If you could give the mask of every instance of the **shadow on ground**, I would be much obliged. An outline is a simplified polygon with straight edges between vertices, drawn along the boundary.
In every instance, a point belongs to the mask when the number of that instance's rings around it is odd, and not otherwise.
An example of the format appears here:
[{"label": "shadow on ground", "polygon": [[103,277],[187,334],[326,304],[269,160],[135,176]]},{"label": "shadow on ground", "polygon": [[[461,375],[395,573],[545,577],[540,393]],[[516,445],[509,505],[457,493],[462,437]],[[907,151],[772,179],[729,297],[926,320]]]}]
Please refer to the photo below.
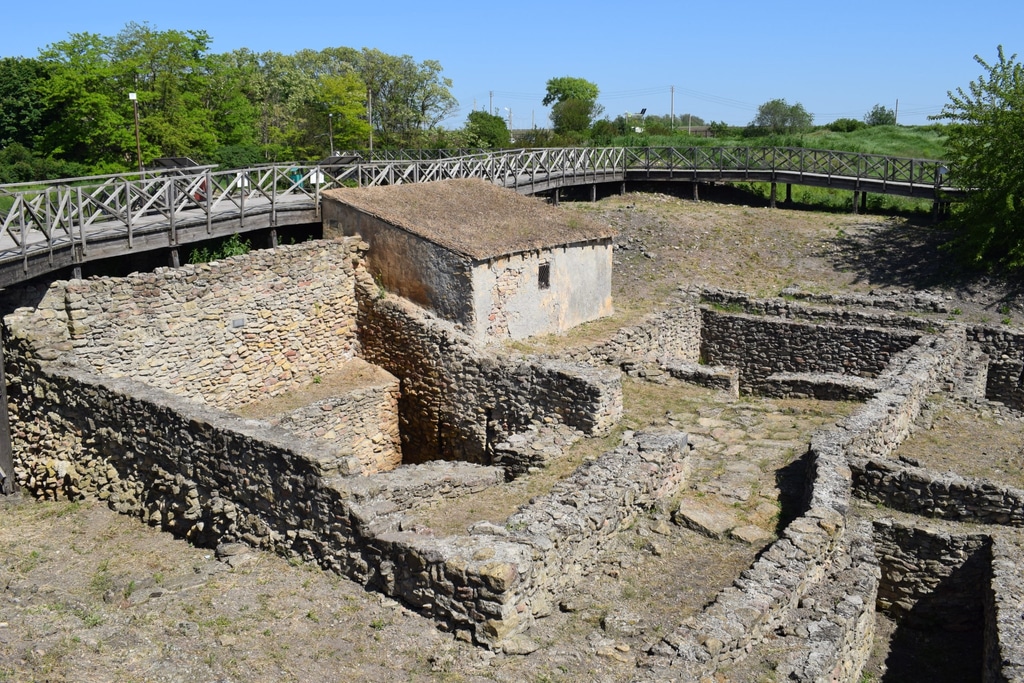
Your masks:
[{"label": "shadow on ground", "polygon": [[993,309],[1001,303],[1021,302],[1024,298],[1024,283],[1020,276],[1005,277],[967,268],[958,260],[956,252],[946,246],[955,234],[949,227],[932,225],[929,219],[893,220],[882,222],[875,220],[855,233],[840,233],[832,243],[833,251],[825,256],[837,270],[855,273],[856,281],[884,287],[921,290],[940,289],[950,291],[967,300],[976,299],[985,307]]}]

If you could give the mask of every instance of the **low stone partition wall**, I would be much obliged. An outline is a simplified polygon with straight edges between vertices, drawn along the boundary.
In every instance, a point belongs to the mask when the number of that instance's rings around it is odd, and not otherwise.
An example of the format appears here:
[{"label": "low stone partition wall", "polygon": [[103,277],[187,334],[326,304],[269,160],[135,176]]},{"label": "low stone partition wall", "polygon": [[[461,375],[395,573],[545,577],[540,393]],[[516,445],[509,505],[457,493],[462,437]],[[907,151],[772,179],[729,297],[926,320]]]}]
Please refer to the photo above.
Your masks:
[{"label": "low stone partition wall", "polygon": [[[965,348],[963,336],[952,333],[944,337],[925,337],[899,356],[892,372],[880,372],[881,391],[837,427],[816,433],[811,439],[806,509],[733,585],[723,590],[702,614],[688,622],[648,650],[655,662],[669,677],[693,681],[745,656],[767,634],[796,619],[794,612],[806,597],[823,590],[829,573],[837,566],[857,564],[859,577],[870,574],[876,564],[865,559],[863,536],[846,534],[846,523],[852,495],[852,474],[847,458],[875,454],[885,458],[905,439],[921,408],[921,402],[945,380]],[[818,662],[831,661],[844,676],[833,680],[855,681],[865,660],[863,648],[855,645],[857,629],[867,628],[872,583],[854,582],[865,587],[862,607],[852,611],[841,621],[854,632],[834,630],[827,649],[835,655]],[[819,651],[825,647],[821,642],[814,647]]]},{"label": "low stone partition wall", "polygon": [[701,359],[708,364],[739,368],[741,389],[753,393],[769,392],[774,384],[767,379],[777,373],[821,374],[826,373],[853,375],[870,378],[880,375],[895,355],[915,344],[921,335],[901,330],[803,323],[783,318],[721,312],[708,308],[702,308]]},{"label": "low stone partition wall", "polygon": [[[881,306],[888,311],[870,310],[873,297],[862,298],[855,295],[805,297],[804,299],[828,305],[822,306],[807,305],[789,298],[761,298],[753,297],[742,292],[715,288],[706,288],[699,291],[699,301],[723,312],[742,313],[753,315],[777,317],[819,324],[862,327],[895,328],[933,334],[946,330],[950,325],[947,321],[895,312],[907,310],[894,304]],[[865,306],[865,309],[848,308],[852,306]],[[914,307],[909,308],[914,311],[921,310]]]},{"label": "low stone partition wall", "polygon": [[607,341],[572,351],[567,355],[572,361],[597,365],[604,364],[619,365],[625,360],[639,364],[664,362],[668,359],[684,362],[697,362],[699,358],[701,338],[701,320],[695,294],[688,294],[677,304],[666,310],[648,316],[639,323],[621,329]]},{"label": "low stone partition wall", "polygon": [[978,345],[983,353],[989,356],[988,374],[985,394],[987,399],[1001,401],[1010,406],[1019,409],[1024,409],[1024,385],[1021,380],[1024,375],[1024,334],[1007,328],[994,328],[986,326],[972,326],[967,328],[967,340]]},{"label": "low stone partition wall", "polygon": [[414,531],[391,530],[376,535],[369,542],[376,555],[370,563],[381,567],[380,583],[384,592],[419,608],[451,630],[465,631],[474,641],[498,649],[506,639],[527,629],[534,619],[548,615],[560,596],[580,582],[595,566],[600,548],[619,530],[629,525],[637,516],[675,493],[684,482],[690,468],[685,433],[638,433],[634,439],[584,465],[544,496],[538,497],[509,517],[504,526],[476,524],[471,535],[436,539],[425,529]]},{"label": "low stone partition wall", "polygon": [[[338,459],[355,458],[358,462],[358,469],[367,474],[394,469],[401,464],[402,458],[398,418],[399,382],[394,376],[359,359],[347,361],[345,374],[353,377],[333,388],[329,397],[317,399],[293,409],[263,418],[270,424],[301,436],[325,440],[335,447]],[[243,414],[250,415],[259,409],[255,407],[247,406]]]},{"label": "low stone partition wall", "polygon": [[545,358],[504,356],[477,343],[453,325],[398,297],[378,296],[372,281],[364,281],[359,318],[359,332],[364,358],[401,378],[400,414],[404,462],[418,462],[441,458],[488,464],[493,461],[493,446],[528,428],[531,424],[554,420],[586,434],[605,434],[622,414],[621,380],[618,371]]},{"label": "low stone partition wall", "polygon": [[696,385],[724,391],[735,397],[739,397],[739,369],[722,366],[710,366],[671,360],[662,364],[661,369],[674,378]]},{"label": "low stone partition wall", "polygon": [[854,376],[831,373],[774,373],[766,378],[760,390],[761,395],[782,398],[809,398],[833,401],[865,401],[879,390],[879,383],[875,380]]},{"label": "low stone partition wall", "polygon": [[847,529],[846,551],[838,555],[824,580],[810,589],[784,623],[777,629],[771,646],[758,653],[779,680],[810,681],[858,681],[872,650],[875,630],[875,604],[879,581],[879,571],[869,523],[862,522]]},{"label": "low stone partition wall", "polygon": [[986,683],[1024,683],[1024,628],[1021,617],[1024,600],[1024,585],[1021,580],[1020,570],[1024,563],[1024,549],[1019,538],[996,535],[992,540],[990,551],[992,556],[989,589],[986,593],[985,661],[982,680]]},{"label": "low stone partition wall", "polygon": [[318,241],[257,251],[211,263],[159,269],[122,278],[98,278],[54,282],[40,302],[11,314],[15,326],[30,327],[54,349],[73,351],[77,363],[105,377],[129,377],[217,407],[229,409],[271,396],[317,375],[326,374],[358,354],[354,276],[361,261],[360,240],[348,238],[336,241]]},{"label": "low stone partition wall", "polygon": [[855,493],[860,498],[901,511],[944,520],[1020,527],[1024,527],[1024,491],[983,480],[965,478],[950,472],[942,473],[888,459],[856,458],[851,460]]}]

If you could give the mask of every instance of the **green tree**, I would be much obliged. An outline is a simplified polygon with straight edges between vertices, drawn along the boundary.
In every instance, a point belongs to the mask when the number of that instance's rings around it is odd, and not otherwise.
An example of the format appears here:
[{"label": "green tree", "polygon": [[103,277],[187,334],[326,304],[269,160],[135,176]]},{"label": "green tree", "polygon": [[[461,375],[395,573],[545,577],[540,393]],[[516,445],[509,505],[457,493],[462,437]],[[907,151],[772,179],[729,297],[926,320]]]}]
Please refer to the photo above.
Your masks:
[{"label": "green tree", "polygon": [[785,99],[773,99],[759,106],[757,115],[749,125],[749,129],[758,134],[768,133],[773,134],[799,132],[811,128],[813,124],[813,116],[805,110],[802,104],[798,103],[790,105]]},{"label": "green tree", "polygon": [[951,245],[972,264],[990,266],[995,264],[1014,269],[1024,268],[1024,144],[1024,68],[1015,54],[1007,58],[1000,45],[997,60],[991,64],[976,55],[974,60],[986,71],[969,85],[947,93],[950,100],[935,118],[948,121],[946,146],[951,166],[949,181],[967,191],[965,200],[954,205],[954,220],[959,233]]},{"label": "green tree", "polygon": [[876,104],[864,117],[864,121],[868,126],[895,125],[897,120],[895,111],[880,104]]},{"label": "green tree", "polygon": [[543,106],[552,106],[550,117],[557,134],[575,133],[579,134],[589,129],[593,121],[599,117],[605,109],[596,102],[600,92],[597,85],[583,78],[565,76],[552,78],[547,81],[546,94],[542,101]]},{"label": "green tree", "polygon": [[39,84],[39,94],[45,107],[50,110],[51,115],[40,136],[41,152],[58,158],[86,164],[96,171],[113,170],[121,171],[130,168],[135,157],[135,141],[133,131],[132,106],[127,97],[133,84],[118,85],[124,74],[118,74],[111,60],[112,40],[96,34],[77,33],[42,50],[39,56],[46,66],[49,77]]},{"label": "green tree", "polygon": [[372,97],[372,122],[376,139],[385,145],[414,146],[425,131],[432,129],[455,110],[458,102],[451,93],[452,81],[442,76],[442,68],[439,62],[430,59],[417,64],[410,55],[392,56],[375,49],[363,48],[355,67]]},{"label": "green tree", "polygon": [[44,65],[40,60],[16,57],[0,58],[0,149],[15,142],[31,149],[35,137],[42,131],[45,122],[46,110],[37,94],[38,85],[47,77]]},{"label": "green tree", "polygon": [[588,130],[597,114],[598,106],[591,101],[569,98],[553,104],[550,116],[555,133],[561,135],[569,133],[582,133]]},{"label": "green tree", "polygon": [[479,146],[487,148],[508,148],[511,144],[511,134],[505,121],[501,116],[491,114],[481,110],[476,110],[469,113],[465,127],[467,132],[471,134]]},{"label": "green tree", "polygon": [[349,149],[361,147],[368,142],[370,125],[366,118],[366,105],[367,91],[365,85],[356,73],[351,71],[347,73],[326,75],[320,78],[320,97],[326,105],[327,112],[332,121],[328,125],[333,131],[335,149]]},{"label": "green tree", "polygon": [[202,159],[209,158],[218,145],[216,128],[209,98],[204,101],[209,85],[207,81],[207,62],[210,39],[205,31],[158,30],[148,25],[131,22],[111,41],[111,67],[122,90],[137,91],[141,121],[140,129],[158,156],[188,156]]}]

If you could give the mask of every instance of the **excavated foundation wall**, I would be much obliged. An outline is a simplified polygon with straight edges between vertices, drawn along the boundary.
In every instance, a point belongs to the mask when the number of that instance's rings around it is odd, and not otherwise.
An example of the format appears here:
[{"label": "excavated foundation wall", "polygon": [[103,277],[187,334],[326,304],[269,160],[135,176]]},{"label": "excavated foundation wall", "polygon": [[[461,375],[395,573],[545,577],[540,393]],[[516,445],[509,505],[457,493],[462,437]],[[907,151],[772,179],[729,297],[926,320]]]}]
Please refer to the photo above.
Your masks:
[{"label": "excavated foundation wall", "polygon": [[[866,404],[833,429],[816,433],[810,445],[806,509],[732,586],[724,590],[706,611],[655,646],[650,653],[664,665],[667,677],[697,680],[742,658],[771,632],[785,637],[791,646],[784,657],[774,663],[780,676],[801,680],[855,681],[870,651],[878,571],[871,532],[861,528],[846,528],[852,493],[851,457],[886,457],[908,436],[925,397],[946,382],[965,346],[962,335],[923,337],[918,334],[888,334],[889,348],[881,348],[888,336],[874,331],[865,336],[846,333],[832,326],[705,310],[705,320],[723,335],[727,332],[739,349],[748,338],[771,334],[823,344],[836,351],[836,367],[817,366],[827,372],[867,368],[879,379],[878,390]],[[842,361],[843,347],[848,353],[859,338],[888,362],[884,365],[859,365],[857,360]],[[782,353],[780,358],[769,357],[752,370],[766,378],[791,356]],[[828,346],[837,336],[847,345]]]},{"label": "excavated foundation wall", "polygon": [[1024,407],[1024,334],[1003,328],[994,328],[986,326],[974,326],[966,328],[968,341],[975,343],[989,357],[986,395],[989,399],[1001,401],[1011,406],[1019,408]]},{"label": "excavated foundation wall", "polygon": [[310,242],[250,253],[216,262],[136,274],[123,278],[94,278],[53,283],[36,307],[14,313],[18,325],[34,327],[47,337],[53,351],[72,351],[76,364],[107,377],[133,377],[148,384],[217,407],[230,409],[272,396],[300,383],[331,372],[359,353],[355,326],[357,308],[354,287],[355,262],[361,261],[356,238],[332,242]]},{"label": "excavated foundation wall", "polygon": [[774,389],[773,375],[781,373],[852,375],[865,378],[874,378],[881,374],[895,354],[908,348],[920,338],[919,334],[887,329],[801,323],[778,318],[724,313],[706,307],[702,312],[701,356],[706,364],[738,367],[741,390],[757,393],[771,393]]},{"label": "excavated foundation wall", "polygon": [[359,336],[364,357],[400,378],[402,385],[400,408],[404,461],[421,462],[440,458],[490,464],[494,457],[493,446],[534,424],[557,421],[586,434],[605,434],[618,420],[622,413],[621,384],[618,372],[550,359],[506,356],[481,346],[449,323],[398,297],[379,297],[372,281],[365,281],[358,319]]},{"label": "excavated foundation wall", "polygon": [[[245,419],[208,404],[126,376],[99,376],[99,337],[84,345],[87,360],[80,360],[67,326],[93,329],[91,319],[45,307],[41,313],[24,309],[5,319],[7,364],[15,451],[21,485],[40,497],[97,497],[115,508],[206,546],[239,541],[316,562],[413,605],[448,628],[466,632],[474,641],[499,648],[501,640],[523,630],[552,603],[551,595],[572,584],[591,558],[589,551],[663,496],[672,494],[685,475],[685,442],[671,441],[657,455],[651,441],[641,441],[598,459],[558,496],[579,498],[576,486],[600,491],[560,523],[523,522],[528,529],[493,530],[447,539],[407,531],[406,512],[439,499],[495,485],[506,477],[504,469],[456,462],[409,465],[367,478],[357,458],[343,456],[329,439],[306,440],[265,421]],[[621,411],[621,391],[616,371],[484,352],[463,334],[400,302],[379,297],[367,277],[356,287],[360,269],[357,241],[305,246],[308,256],[341,254],[333,286],[346,290],[341,301],[369,295],[360,316],[368,324],[367,347],[372,354],[389,354],[402,374],[402,393],[433,392],[432,413],[409,416],[404,425],[417,430],[436,416],[464,415],[459,421],[429,422],[459,454],[487,454],[488,436],[540,423],[600,434],[616,421]],[[317,312],[316,300],[302,279],[287,281],[296,299],[276,299],[273,314],[292,319]],[[331,338],[346,352],[360,348],[346,317],[341,329],[335,323],[326,339],[313,335],[325,358],[332,359]],[[111,329],[113,340],[104,347],[118,359],[127,353],[122,331]],[[202,350],[182,349],[177,356],[167,351],[171,366],[204,357]],[[117,291],[120,282],[89,283],[90,291]],[[218,308],[213,331],[231,328]],[[533,506],[567,506],[557,498],[536,500]],[[287,248],[284,261],[297,270],[313,267],[309,261],[290,262]],[[55,288],[62,293],[78,291],[79,283],[61,283]],[[321,327],[287,324],[291,335]],[[275,295],[245,290],[264,303]],[[235,368],[223,368],[216,376],[230,380]],[[274,261],[265,253],[256,253],[255,262]],[[301,408],[291,416],[308,423]],[[213,333],[215,345],[229,344]],[[143,333],[130,319],[127,328]],[[386,380],[381,393],[392,395]],[[365,403],[375,411],[380,400]]]}]

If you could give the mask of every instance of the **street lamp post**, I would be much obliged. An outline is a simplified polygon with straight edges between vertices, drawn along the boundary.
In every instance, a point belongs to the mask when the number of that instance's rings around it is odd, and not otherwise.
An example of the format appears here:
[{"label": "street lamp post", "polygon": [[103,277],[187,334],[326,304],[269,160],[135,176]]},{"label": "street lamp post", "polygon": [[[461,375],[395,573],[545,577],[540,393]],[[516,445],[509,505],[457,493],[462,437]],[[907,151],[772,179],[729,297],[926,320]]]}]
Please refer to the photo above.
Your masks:
[{"label": "street lamp post", "polygon": [[133,104],[135,133],[137,150],[137,154],[138,170],[141,175],[143,172],[143,168],[141,156],[141,146],[139,124],[139,116],[137,94],[136,92],[130,92],[128,95]]},{"label": "street lamp post", "polygon": [[334,144],[333,131],[333,113],[329,113],[329,124],[330,146],[330,155],[331,157],[335,156]]}]

